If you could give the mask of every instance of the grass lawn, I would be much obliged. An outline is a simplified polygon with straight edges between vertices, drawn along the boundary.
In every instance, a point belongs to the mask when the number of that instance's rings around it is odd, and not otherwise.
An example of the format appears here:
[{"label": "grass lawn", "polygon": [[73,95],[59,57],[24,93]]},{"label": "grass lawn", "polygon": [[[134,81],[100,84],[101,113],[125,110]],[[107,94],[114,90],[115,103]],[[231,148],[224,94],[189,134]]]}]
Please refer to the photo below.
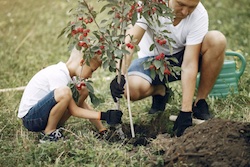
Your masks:
[{"label": "grass lawn", "polygon": [[[22,91],[0,92],[0,166],[93,166],[144,166],[151,163],[147,161],[147,156],[155,153],[155,150],[149,150],[142,146],[136,148],[137,154],[131,154],[134,145],[118,143],[109,143],[95,138],[93,126],[86,120],[75,118],[71,118],[65,127],[67,136],[70,137],[70,141],[65,143],[62,142],[54,143],[44,146],[37,143],[37,134],[27,131],[23,126],[21,120],[17,118],[17,113],[20,100],[22,95]],[[11,88],[25,86],[33,75],[42,68],[60,61],[66,61],[69,55],[66,38],[57,38],[61,31],[66,25],[69,20],[68,11],[76,4],[75,1],[53,0],[33,1],[35,0],[0,0],[0,59],[1,63],[0,74],[0,89]],[[209,13],[210,23],[210,30],[215,29],[220,31],[225,34],[228,42],[227,50],[236,51],[244,55],[247,61],[250,62],[250,34],[249,30],[250,6],[249,0],[223,0],[219,1],[213,0],[208,1],[202,0]],[[239,81],[239,94],[222,99],[209,98],[208,102],[215,117],[229,120],[245,122],[250,122],[250,66],[248,62],[246,68]],[[94,85],[97,95],[105,101],[94,109],[99,111],[104,111],[115,107],[109,91],[109,84],[114,74],[99,68],[93,75]],[[155,116],[149,116],[147,112],[151,104],[151,98],[131,103],[131,107],[134,123],[147,126],[155,120]],[[165,119],[171,114],[176,114],[180,106],[181,97],[180,84],[179,82],[169,84],[175,92],[173,98],[167,108]],[[121,99],[121,107],[124,112],[123,121],[125,124],[129,124],[126,99]],[[164,125],[169,133],[171,134],[172,122],[166,119]],[[162,158],[159,154],[159,163]],[[97,4],[96,0],[91,3]],[[241,66],[238,62],[236,66]]]}]

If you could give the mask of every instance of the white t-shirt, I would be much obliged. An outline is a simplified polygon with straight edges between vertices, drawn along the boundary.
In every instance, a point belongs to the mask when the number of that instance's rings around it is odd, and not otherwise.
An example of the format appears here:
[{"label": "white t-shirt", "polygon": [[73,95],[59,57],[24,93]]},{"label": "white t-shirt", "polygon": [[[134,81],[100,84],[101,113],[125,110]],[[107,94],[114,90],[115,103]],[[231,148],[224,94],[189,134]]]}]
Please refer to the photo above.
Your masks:
[{"label": "white t-shirt", "polygon": [[59,64],[52,65],[45,68],[40,71],[32,77],[25,89],[21,100],[18,113],[18,117],[21,118],[25,116],[28,112],[30,108],[34,106],[38,101],[44,97],[53,90],[61,86],[65,86],[72,80],[69,74],[68,68],[67,68],[65,63],[61,62],[57,63]]},{"label": "white t-shirt", "polygon": [[161,17],[159,20],[161,24],[162,25],[166,25],[162,28],[156,27],[157,25],[154,27],[149,27],[147,22],[143,17],[137,20],[136,24],[138,25],[146,31],[139,44],[140,50],[138,53],[139,58],[151,56],[155,56],[161,53],[163,53],[167,55],[171,55],[170,50],[168,44],[162,45],[162,46],[155,42],[156,46],[159,50],[155,49],[151,51],[149,50],[150,46],[154,43],[153,40],[152,35],[153,37],[152,29],[156,30],[159,29],[164,29],[171,33],[167,35],[168,37],[173,39],[176,43],[172,44],[173,50],[173,54],[174,54],[183,50],[186,45],[193,45],[201,43],[205,35],[208,31],[208,15],[206,10],[203,5],[199,3],[193,12],[184,19],[183,18],[179,24],[175,26],[172,24],[170,19]]}]

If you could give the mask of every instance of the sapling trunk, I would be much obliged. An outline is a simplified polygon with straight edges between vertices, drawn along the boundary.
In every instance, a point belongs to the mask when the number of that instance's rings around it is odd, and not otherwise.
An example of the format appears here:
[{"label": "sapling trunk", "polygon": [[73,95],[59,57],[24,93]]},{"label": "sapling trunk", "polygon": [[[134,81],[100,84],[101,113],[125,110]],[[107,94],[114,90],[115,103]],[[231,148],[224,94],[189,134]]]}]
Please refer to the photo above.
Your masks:
[{"label": "sapling trunk", "polygon": [[[130,99],[129,84],[127,79],[126,83],[127,87],[126,91],[127,89],[127,98],[128,108],[130,121],[131,133],[133,139],[135,136],[133,122],[132,118],[132,114],[130,104]],[[125,137],[123,130],[122,132],[122,128],[121,124],[119,124],[115,126],[119,134],[121,139],[124,139]],[[119,85],[121,81],[121,71],[122,63],[122,59],[120,59],[118,74],[118,76],[117,81]],[[118,98],[117,100],[117,104],[116,102],[117,108],[119,111],[120,109],[120,102]],[[128,77],[127,74],[127,69],[126,72],[126,78]]]}]

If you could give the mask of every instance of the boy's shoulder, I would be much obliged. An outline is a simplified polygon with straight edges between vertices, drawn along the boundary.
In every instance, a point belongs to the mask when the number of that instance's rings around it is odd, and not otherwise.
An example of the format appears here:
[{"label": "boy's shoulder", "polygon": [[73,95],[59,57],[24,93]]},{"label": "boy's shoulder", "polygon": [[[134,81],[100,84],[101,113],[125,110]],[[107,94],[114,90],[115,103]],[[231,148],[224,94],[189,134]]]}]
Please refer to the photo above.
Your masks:
[{"label": "boy's shoulder", "polygon": [[64,73],[68,72],[68,69],[65,63],[62,62],[58,62],[60,63],[50,65],[46,67],[45,67],[39,71],[36,75],[43,75],[50,76],[55,75],[53,76],[60,75],[60,73]]},{"label": "boy's shoulder", "polygon": [[63,69],[67,68],[66,64],[63,62],[59,62],[56,64],[52,64],[44,68],[44,70],[52,70],[59,69]]}]

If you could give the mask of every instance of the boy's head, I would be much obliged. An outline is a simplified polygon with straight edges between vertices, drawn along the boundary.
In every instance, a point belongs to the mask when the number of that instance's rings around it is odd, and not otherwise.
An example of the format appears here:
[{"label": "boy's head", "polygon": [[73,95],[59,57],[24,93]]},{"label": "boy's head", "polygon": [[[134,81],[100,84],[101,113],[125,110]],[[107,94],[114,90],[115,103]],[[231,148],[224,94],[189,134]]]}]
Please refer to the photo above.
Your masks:
[{"label": "boy's head", "polygon": [[80,78],[87,79],[92,77],[92,73],[98,68],[100,67],[102,63],[101,58],[99,55],[95,55],[87,64],[86,60],[83,59],[83,55],[82,51],[80,51],[75,48],[74,48],[71,53],[70,57],[67,63],[66,63],[69,69],[71,78],[72,77],[75,76],[79,76]]}]

